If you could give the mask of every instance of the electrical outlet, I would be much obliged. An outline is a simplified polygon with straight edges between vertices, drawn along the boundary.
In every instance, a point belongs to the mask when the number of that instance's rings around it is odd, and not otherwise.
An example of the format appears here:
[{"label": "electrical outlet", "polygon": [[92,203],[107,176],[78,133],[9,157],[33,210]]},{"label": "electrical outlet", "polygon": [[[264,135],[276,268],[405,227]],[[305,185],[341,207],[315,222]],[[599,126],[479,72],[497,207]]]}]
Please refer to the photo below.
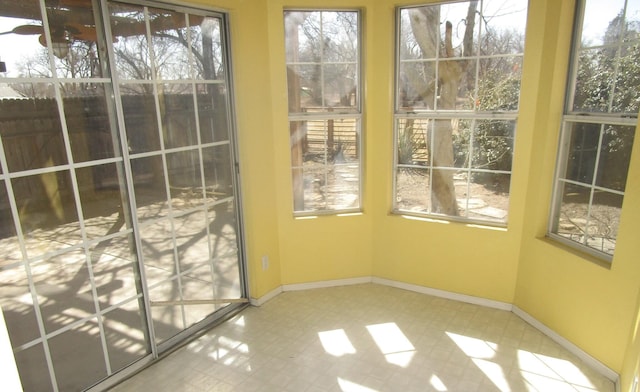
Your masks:
[{"label": "electrical outlet", "polygon": [[262,267],[263,271],[264,271],[268,270],[269,266],[269,259],[268,255],[263,255],[262,258]]}]

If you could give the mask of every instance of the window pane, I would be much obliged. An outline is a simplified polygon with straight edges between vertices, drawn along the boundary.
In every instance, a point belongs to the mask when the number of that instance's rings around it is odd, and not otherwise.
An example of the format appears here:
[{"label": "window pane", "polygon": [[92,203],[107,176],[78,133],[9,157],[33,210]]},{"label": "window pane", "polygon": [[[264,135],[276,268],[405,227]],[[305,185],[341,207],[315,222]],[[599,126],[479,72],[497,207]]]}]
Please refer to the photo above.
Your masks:
[{"label": "window pane", "polygon": [[98,238],[121,231],[129,229],[125,221],[125,213],[121,190],[124,186],[123,170],[119,171],[115,163],[76,169],[76,174],[82,206],[86,234],[89,239]]},{"label": "window pane", "polygon": [[627,126],[619,126],[605,125],[598,164],[596,185],[602,187],[620,191],[624,191],[629,167],[634,136],[635,127]]},{"label": "window pane", "polygon": [[401,119],[398,121],[397,140],[397,164],[402,165],[417,165],[424,166],[430,164],[430,155],[427,148],[428,143],[427,136],[427,129],[429,121],[425,119]]},{"label": "window pane", "polygon": [[42,342],[24,350],[17,351],[14,353],[21,380],[22,386],[25,391],[53,391],[52,384],[51,384],[45,351]]},{"label": "window pane", "polygon": [[474,97],[475,93],[476,65],[476,61],[458,60],[452,60],[448,61],[439,61],[437,67],[438,79],[437,88],[440,93],[437,102],[436,109],[443,110],[473,110],[475,105]]},{"label": "window pane", "polygon": [[[289,113],[306,119],[301,121],[291,120],[289,126],[294,207],[294,212],[315,211],[334,211],[360,207],[360,97],[359,86],[360,82],[359,15],[358,11],[284,11]],[[345,113],[353,113],[356,117],[345,117]]]},{"label": "window pane", "polygon": [[557,219],[558,223],[557,234],[579,243],[584,243],[587,222],[590,193],[590,189],[587,187],[566,183],[561,183],[561,203]]},{"label": "window pane", "polygon": [[593,49],[581,51],[579,55],[573,108],[574,111],[598,112],[607,112],[609,108],[611,94],[615,77],[615,54],[616,50],[613,48],[607,48],[603,49]]},{"label": "window pane", "polygon": [[[207,218],[204,209],[198,209],[182,215],[175,218],[175,228],[176,242],[180,271],[184,272],[207,265],[207,263],[210,259],[209,243],[207,233]],[[208,279],[206,273],[199,273],[201,280],[209,282],[209,290],[211,290],[211,279]]]},{"label": "window pane", "polygon": [[481,24],[480,55],[486,55],[511,54],[520,54],[524,52],[524,36],[527,19],[527,12],[528,0],[510,0],[505,2],[482,1],[482,11],[483,17],[480,22]]},{"label": "window pane", "polygon": [[613,94],[612,111],[616,112],[637,114],[640,107],[640,65],[638,61],[640,57],[640,43],[636,40],[636,44],[621,47],[621,54],[618,64],[618,70],[615,89]]},{"label": "window pane", "polygon": [[355,12],[322,12],[322,35],[325,45],[322,49],[325,62],[352,62],[354,63],[358,61],[358,14]]},{"label": "window pane", "polygon": [[161,9],[149,8],[148,12],[149,24],[151,28],[151,43],[153,51],[156,76],[159,79],[168,80],[187,79],[191,77],[190,68],[190,54],[187,42],[188,36],[187,22],[185,14]]},{"label": "window pane", "polygon": [[521,81],[522,57],[495,57],[482,59],[479,62],[478,95],[475,103],[477,110],[484,111],[513,111],[518,110],[519,102],[520,85]]},{"label": "window pane", "polygon": [[200,161],[198,151],[195,151],[184,151],[175,153],[167,154],[167,165],[171,204],[174,211],[188,210],[203,204],[203,198],[202,177],[199,163]]},{"label": "window pane", "polygon": [[[507,219],[514,136],[520,91],[521,73],[528,2],[524,0],[509,0],[498,3],[472,1],[424,5],[401,8],[398,14],[398,55],[396,133],[395,209],[410,210],[468,220],[505,223]],[[420,180],[419,192],[423,192],[423,196],[409,195],[407,183]],[[427,167],[419,178],[414,173],[422,166]],[[452,111],[465,111],[463,115],[450,117]],[[402,111],[411,112],[412,118],[402,118]],[[493,120],[498,112],[507,119]]]},{"label": "window pane", "polygon": [[53,88],[52,84],[30,83],[22,85],[29,94],[29,99],[13,100],[0,100],[0,108],[3,114],[0,124],[0,130],[3,140],[3,145],[8,167],[11,172],[49,167],[67,164],[68,162],[57,100],[49,97],[53,95]]},{"label": "window pane", "polygon": [[[162,219],[160,221],[141,227],[140,234],[143,262],[147,284],[152,287],[165,280],[169,280],[176,271],[176,265],[174,253],[175,248],[173,238],[173,233],[171,221],[167,219]],[[168,293],[172,292],[169,289]]]},{"label": "window pane", "polygon": [[[59,360],[53,361],[53,365],[59,390],[78,390],[88,385],[94,384],[107,376],[103,348],[101,341],[101,335],[97,319],[93,318],[85,323],[48,340],[49,347],[52,357]],[[78,335],[83,337],[82,344],[78,343]],[[84,369],[80,373],[78,369]]]},{"label": "window pane", "polygon": [[571,184],[565,184],[563,192],[561,205],[559,210],[557,234],[578,243],[608,254],[612,255],[614,251],[619,223],[620,213],[623,199],[623,195],[600,191],[595,191],[590,201],[591,193],[590,188]]},{"label": "window pane", "polygon": [[22,254],[16,234],[16,229],[7,193],[5,181],[0,179],[0,252],[2,253],[3,257],[0,263],[0,268],[2,268],[12,264],[18,262],[22,259]]},{"label": "window pane", "polygon": [[429,211],[432,213],[453,216],[459,216],[459,208],[457,199],[460,194],[464,195],[466,193],[467,181],[462,182],[458,181],[454,182],[454,178],[460,178],[461,172],[449,169],[433,169],[432,172],[430,191],[430,206]]},{"label": "window pane", "polygon": [[132,300],[105,314],[102,317],[110,363],[112,369],[121,369],[128,365],[149,352],[145,339],[145,334],[142,330],[144,323],[139,307],[138,300]]},{"label": "window pane", "polygon": [[287,63],[304,62],[311,62],[316,61],[319,57],[319,50],[321,41],[320,24],[320,12],[294,11],[285,11],[284,15],[286,55]]},{"label": "window pane", "polygon": [[506,222],[508,217],[510,186],[511,175],[491,172],[472,172],[469,187],[469,195],[467,209],[468,217],[476,219],[489,220],[500,222]]},{"label": "window pane", "polygon": [[512,166],[515,126],[515,121],[482,120],[476,122],[474,130],[473,139],[472,167],[478,169],[502,171],[510,171]]},{"label": "window pane", "polygon": [[198,144],[197,126],[194,106],[193,89],[190,84],[164,84],[159,92],[159,96],[162,120],[163,132],[165,148],[173,148],[186,146],[190,146]]},{"label": "window pane", "polygon": [[[9,0],[3,0],[3,15],[0,19],[0,43],[0,48],[11,48],[11,50],[3,50],[2,61],[6,63],[7,73],[2,75],[8,77],[51,77],[51,69],[44,37],[44,29],[38,0],[23,0],[19,2],[13,2]],[[12,12],[4,9],[10,6],[17,9]],[[9,11],[12,17],[5,17]]]},{"label": "window pane", "polygon": [[[602,257],[608,260],[614,253],[620,214],[628,172],[635,130],[635,121],[640,105],[638,66],[640,36],[639,31],[640,4],[636,1],[614,0],[605,4],[596,0],[582,0],[584,11],[582,23],[574,24],[582,27],[576,54],[573,58],[570,86],[565,114],[575,116],[576,111],[592,121],[588,123],[578,123],[565,120],[563,125],[561,153],[558,158],[555,197],[549,228],[550,232],[574,241],[578,246],[603,253]],[[592,116],[589,112],[605,113],[607,117]]]},{"label": "window pane", "polygon": [[197,79],[214,80],[219,80],[223,78],[224,72],[224,67],[221,40],[220,21],[215,18],[190,15],[189,18],[191,42],[191,47],[202,56],[194,56],[194,76]]},{"label": "window pane", "polygon": [[204,172],[204,177],[206,189],[207,202],[233,196],[232,181],[232,164],[231,153],[229,144],[225,144],[213,147],[202,149]]},{"label": "window pane", "polygon": [[401,210],[420,212],[426,212],[428,208],[428,197],[429,181],[428,170],[417,168],[398,168],[396,172],[396,207]]},{"label": "window pane", "polygon": [[323,100],[323,106],[331,108],[328,110],[351,109],[356,108],[358,100],[357,91],[357,63],[349,64],[332,64],[323,66],[323,74],[324,82],[323,91],[324,95]]},{"label": "window pane", "polygon": [[[638,22],[640,7],[635,1],[616,0],[606,4],[596,1],[586,1],[581,46],[578,52],[577,76],[575,88],[573,111],[591,111],[615,113],[628,113],[636,115],[640,107],[638,87],[640,83],[637,60],[640,53],[638,46],[640,42],[640,26]],[[595,45],[603,46],[598,48],[587,49]]]},{"label": "window pane", "polygon": [[594,193],[587,229],[588,236],[587,241],[588,246],[609,254],[613,254],[615,246],[618,230],[623,197],[622,195],[599,191]]},{"label": "window pane", "polygon": [[598,124],[576,123],[569,123],[566,127],[566,132],[569,132],[568,138],[569,142],[566,172],[563,177],[570,180],[581,182],[585,184],[591,184],[593,180],[600,137],[600,131],[602,126]]},{"label": "window pane", "polygon": [[287,71],[289,106],[290,114],[317,110],[324,111],[332,111],[336,108],[354,110],[359,109],[359,73],[358,13],[349,11],[337,12],[330,11],[314,12],[285,11],[285,41],[287,57]]},{"label": "window pane", "polygon": [[127,147],[132,154],[152,151],[156,151],[160,149],[160,137],[155,100],[153,94],[153,87],[149,84],[124,84],[120,86],[124,120],[127,137]]},{"label": "window pane", "polygon": [[33,300],[30,292],[29,283],[24,265],[18,265],[11,268],[4,268],[0,270],[0,304],[6,324],[11,340],[13,346],[18,347],[40,337]]},{"label": "window pane", "polygon": [[142,221],[162,217],[168,215],[168,202],[166,192],[166,186],[162,160],[159,155],[154,157],[142,158],[136,159],[131,161],[133,176],[134,190],[138,219]]},{"label": "window pane", "polygon": [[134,238],[130,235],[125,234],[114,238],[104,239],[90,248],[90,254],[97,295],[100,302],[101,311],[105,309],[132,298],[139,294],[140,281],[136,263],[138,259],[133,252],[133,246]]},{"label": "window pane", "polygon": [[19,213],[21,226],[25,237],[27,253],[29,257],[35,257],[50,252],[79,244],[82,240],[75,200],[73,195],[71,179],[69,171],[60,171],[32,176],[16,178],[12,180],[13,189]]},{"label": "window pane", "polygon": [[64,96],[64,109],[74,161],[78,162],[109,158],[120,156],[120,152],[113,147],[118,145],[117,131],[111,124],[109,118],[110,114],[104,85],[96,83],[68,83],[62,85],[62,92]]},{"label": "window pane", "polygon": [[31,271],[40,306],[44,325],[47,333],[53,332],[63,327],[87,317],[96,312],[85,252],[81,249],[64,253],[60,255],[48,258],[43,261],[31,264]]},{"label": "window pane", "polygon": [[147,30],[145,24],[145,17],[143,7],[131,5],[125,5],[120,3],[110,2],[108,5],[111,17],[111,28],[113,35],[118,39],[113,41],[116,63],[116,71],[120,79],[127,79],[148,80],[152,79],[152,71],[150,61],[150,54],[149,45],[147,39]]},{"label": "window pane", "polygon": [[[53,53],[57,77],[76,78],[93,78],[102,76],[101,55],[106,53],[106,48],[102,47],[97,38],[93,9],[88,6],[90,2],[81,2],[81,6],[71,7],[61,7],[58,0],[45,0],[49,27],[52,42],[50,46]],[[46,37],[37,39],[42,43],[46,41]]]},{"label": "window pane", "polygon": [[472,153],[475,153],[475,148],[472,149],[472,143],[474,143],[471,138],[473,122],[469,120],[451,120],[451,127],[453,147],[453,166],[459,168],[465,168],[469,167]]},{"label": "window pane", "polygon": [[611,43],[611,36],[616,34],[615,30],[620,28],[619,16],[624,9],[625,5],[625,0],[609,0],[606,2],[595,0],[586,1],[581,38],[581,44],[586,47],[593,46],[602,45],[606,43]]},{"label": "window pane", "polygon": [[[400,21],[398,99],[400,108],[410,110],[414,107],[425,107],[432,110],[517,110],[521,75],[521,56],[523,52],[527,1],[514,0],[502,3],[498,6],[483,3],[482,16],[477,2],[465,2],[415,7],[400,10]],[[438,94],[437,105],[431,97]],[[429,60],[434,62],[415,62],[420,59]],[[451,61],[450,58],[465,58]]]},{"label": "window pane", "polygon": [[407,110],[433,108],[435,104],[436,97],[435,78],[435,62],[431,61],[413,61],[409,62],[401,62],[399,66],[398,92],[400,109]]},{"label": "window pane", "polygon": [[205,144],[213,142],[229,140],[230,137],[228,133],[229,127],[227,116],[227,92],[223,85],[215,84],[196,84],[196,90],[197,94],[196,96],[199,121],[201,142]]},{"label": "window pane", "polygon": [[301,186],[298,190],[296,196],[301,204],[296,207],[296,211],[311,210],[359,208],[359,147],[358,124],[355,119],[337,119],[335,120],[320,120],[301,122],[292,122],[291,126],[295,129],[291,137],[292,151],[298,151],[292,155],[293,177],[294,184]]}]

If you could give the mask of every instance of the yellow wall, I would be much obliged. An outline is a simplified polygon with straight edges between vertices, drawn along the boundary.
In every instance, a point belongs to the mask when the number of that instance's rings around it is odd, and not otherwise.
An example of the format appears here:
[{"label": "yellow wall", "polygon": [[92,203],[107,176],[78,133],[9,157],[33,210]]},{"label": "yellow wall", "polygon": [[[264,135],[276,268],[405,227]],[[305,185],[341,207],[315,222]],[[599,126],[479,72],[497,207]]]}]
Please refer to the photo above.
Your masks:
[{"label": "yellow wall", "polygon": [[[201,0],[201,4],[222,9],[229,14],[231,32],[230,33],[235,93],[242,194],[246,254],[248,265],[250,296],[258,298],[281,285],[281,272],[278,225],[276,181],[277,163],[274,141],[277,133],[272,125],[273,121],[269,53],[266,37],[270,22],[265,16],[267,10],[266,1],[244,0],[217,0],[213,1]],[[263,272],[261,258],[265,255],[269,257],[269,269]]]},{"label": "yellow wall", "polygon": [[[279,240],[282,274],[282,284],[292,284],[367,276],[371,276],[371,234],[372,220],[370,214],[358,214],[346,216],[322,216],[309,219],[295,219],[292,212],[293,206],[290,160],[290,146],[287,113],[287,90],[285,61],[283,8],[288,7],[317,7],[317,1],[298,0],[294,1],[269,0],[268,5],[270,62],[271,66],[272,97],[274,118],[276,165],[279,169],[276,175],[278,198]],[[323,0],[322,7],[347,8],[364,8],[366,1]],[[369,194],[367,186],[371,172],[365,179],[365,194]],[[371,204],[369,200],[364,200],[365,211],[370,209]],[[369,82],[370,76],[366,75],[365,83]]]},{"label": "yellow wall", "polygon": [[[432,221],[411,219],[389,214],[392,198],[392,152],[394,63],[394,14],[396,5],[413,4],[417,2],[388,2],[372,1],[374,13],[368,16],[368,22],[375,26],[373,32],[375,43],[372,63],[366,64],[367,75],[373,78],[367,88],[367,98],[374,109],[367,114],[369,122],[367,129],[369,154],[376,158],[369,161],[368,170],[377,173],[372,186],[374,205],[370,213],[374,215],[373,236],[373,275],[383,278],[507,302],[512,302],[516,280],[520,217],[510,217],[509,231],[474,227],[458,223],[441,223]],[[523,194],[517,189],[512,193],[510,204],[515,205],[522,204]]]},{"label": "yellow wall", "polygon": [[[366,276],[375,276],[514,304],[622,375],[622,390],[627,392],[640,358],[639,306],[640,242],[636,233],[640,231],[640,141],[637,137],[614,261],[609,269],[543,238],[546,229],[570,41],[573,7],[572,1],[538,0],[530,2],[519,119],[516,140],[508,228],[500,229],[416,219],[391,215],[394,43],[394,8],[408,2],[389,0],[207,0],[230,13],[231,27],[247,250],[252,297],[260,297],[282,285]],[[357,7],[364,11],[364,62],[365,70],[364,145],[365,149],[364,210],[362,214],[298,219],[293,218],[282,11],[284,7]],[[262,271],[261,256],[269,255],[270,268]]]},{"label": "yellow wall", "polygon": [[523,107],[518,132],[526,132],[528,136],[525,145],[527,157],[522,156],[522,150],[516,150],[517,160],[528,159],[528,170],[522,172],[528,181],[525,189],[528,195],[524,205],[524,222],[514,303],[522,309],[617,372],[621,371],[637,307],[640,272],[638,233],[640,229],[640,188],[637,183],[640,170],[639,142],[637,137],[622,213],[615,255],[611,267],[605,267],[586,256],[570,251],[545,238],[558,136],[573,14],[573,2],[531,2],[526,58],[535,57],[535,65],[526,71],[522,93]]}]

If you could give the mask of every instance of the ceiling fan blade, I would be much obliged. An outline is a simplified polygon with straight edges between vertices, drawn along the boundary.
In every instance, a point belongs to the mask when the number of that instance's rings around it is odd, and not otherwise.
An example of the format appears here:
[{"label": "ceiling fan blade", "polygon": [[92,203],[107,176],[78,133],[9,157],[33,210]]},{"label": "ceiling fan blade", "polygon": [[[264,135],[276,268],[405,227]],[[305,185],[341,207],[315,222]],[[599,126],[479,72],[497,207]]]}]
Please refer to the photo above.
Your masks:
[{"label": "ceiling fan blade", "polygon": [[21,26],[16,26],[16,27],[9,31],[0,33],[0,35],[11,34],[27,35],[42,34],[44,33],[44,29],[43,26],[37,25],[19,25]]}]

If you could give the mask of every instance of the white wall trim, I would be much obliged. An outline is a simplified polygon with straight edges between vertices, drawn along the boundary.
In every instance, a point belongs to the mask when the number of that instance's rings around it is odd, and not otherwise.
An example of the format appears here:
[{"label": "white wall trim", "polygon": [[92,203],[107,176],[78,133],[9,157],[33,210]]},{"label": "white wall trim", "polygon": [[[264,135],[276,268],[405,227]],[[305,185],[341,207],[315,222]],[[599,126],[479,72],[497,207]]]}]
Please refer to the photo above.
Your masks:
[{"label": "white wall trim", "polygon": [[514,304],[512,312],[525,321],[570,352],[578,357],[589,366],[616,384],[617,388],[619,383],[619,375],[614,371],[595,358],[590,355],[568,340],[560,335],[544,324],[515,305]]},{"label": "white wall trim", "polygon": [[293,284],[287,284],[282,286],[283,291],[297,291],[313,289],[333,287],[362,284],[372,283],[372,279],[369,275],[368,277],[362,277],[342,279],[336,280],[320,281],[307,283]]},{"label": "white wall trim", "polygon": [[590,367],[614,383],[617,392],[620,392],[619,375],[601,362],[584,351],[577,346],[548,327],[515,305],[509,303],[498,301],[417,285],[376,277],[361,277],[354,278],[283,285],[278,287],[260,298],[251,298],[250,303],[255,306],[261,306],[281,293],[289,291],[298,291],[314,289],[371,283],[388,286],[451,300],[512,312],[516,315],[586,363]]},{"label": "white wall trim", "polygon": [[407,290],[433,296],[482,306],[501,310],[510,311],[512,310],[512,304],[483,298],[446,291],[402,282],[385,279],[377,277],[373,277],[371,282],[388,286]]},{"label": "white wall trim", "polygon": [[274,298],[281,293],[282,293],[282,286],[279,286],[274,289],[263,296],[258,298],[251,297],[250,300],[250,304],[257,307],[261,306],[267,302]]}]

